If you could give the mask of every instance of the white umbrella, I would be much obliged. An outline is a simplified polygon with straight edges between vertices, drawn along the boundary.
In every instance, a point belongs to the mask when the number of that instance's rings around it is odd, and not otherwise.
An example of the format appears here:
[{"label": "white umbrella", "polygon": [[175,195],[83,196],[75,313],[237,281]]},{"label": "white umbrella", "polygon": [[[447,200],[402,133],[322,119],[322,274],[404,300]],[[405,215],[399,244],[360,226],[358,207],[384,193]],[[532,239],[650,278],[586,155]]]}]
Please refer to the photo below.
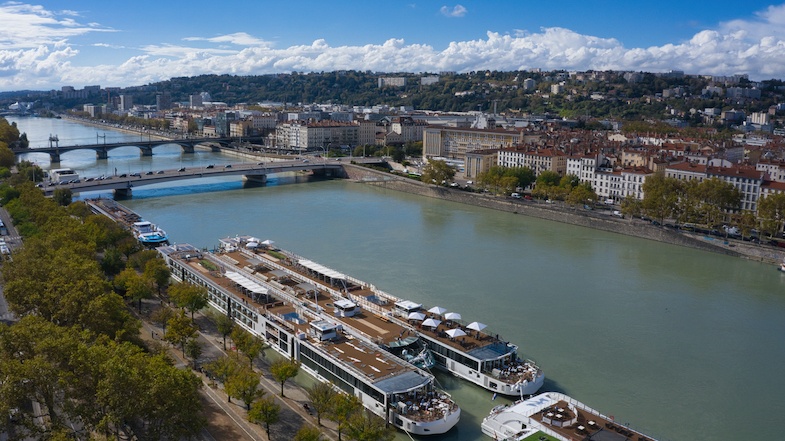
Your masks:
[{"label": "white umbrella", "polygon": [[444,308],[439,306],[435,306],[431,308],[427,311],[434,314],[441,315],[445,313],[447,311],[446,308]]},{"label": "white umbrella", "polygon": [[484,324],[479,322],[473,322],[466,326],[466,328],[475,330],[480,331],[481,331],[488,326]]},{"label": "white umbrella", "polygon": [[252,249],[253,248],[257,248],[259,245],[259,243],[257,242],[249,242],[246,244],[246,248]]},{"label": "white umbrella", "polygon": [[444,318],[448,320],[459,320],[462,318],[460,313],[453,312],[449,312],[445,314],[444,313]]},{"label": "white umbrella", "polygon": [[454,328],[456,329],[450,329],[445,332],[452,338],[455,338],[461,336],[465,336],[467,335],[463,330],[459,328]]},{"label": "white umbrella", "polygon": [[269,246],[275,243],[274,241],[267,239],[262,242],[261,241],[262,245]]},{"label": "white umbrella", "polygon": [[424,314],[420,312],[412,312],[408,314],[408,319],[413,320],[421,321],[425,319],[425,314]]},{"label": "white umbrella", "polygon": [[441,322],[441,321],[430,318],[428,319],[423,321],[422,325],[424,326],[433,327],[435,328],[438,327]]}]

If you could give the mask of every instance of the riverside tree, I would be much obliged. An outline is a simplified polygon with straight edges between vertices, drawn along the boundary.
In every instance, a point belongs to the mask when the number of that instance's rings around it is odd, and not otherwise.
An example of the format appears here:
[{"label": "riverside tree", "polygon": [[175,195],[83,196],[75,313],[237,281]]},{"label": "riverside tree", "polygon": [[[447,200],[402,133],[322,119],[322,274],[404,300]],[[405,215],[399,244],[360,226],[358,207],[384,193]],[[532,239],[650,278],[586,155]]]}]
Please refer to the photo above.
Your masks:
[{"label": "riverside tree", "polygon": [[284,398],[284,384],[290,379],[295,377],[299,373],[300,363],[295,360],[276,360],[270,367],[270,371],[276,381],[280,383],[281,387],[280,396]]}]

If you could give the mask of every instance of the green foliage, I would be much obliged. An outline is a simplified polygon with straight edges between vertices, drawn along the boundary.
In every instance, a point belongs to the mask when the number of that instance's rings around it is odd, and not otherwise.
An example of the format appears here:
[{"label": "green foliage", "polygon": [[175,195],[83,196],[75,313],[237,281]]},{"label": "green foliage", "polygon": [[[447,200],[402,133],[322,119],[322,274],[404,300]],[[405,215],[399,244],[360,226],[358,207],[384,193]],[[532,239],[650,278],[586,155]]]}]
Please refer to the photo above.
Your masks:
[{"label": "green foliage", "polygon": [[456,172],[455,169],[448,165],[445,161],[435,160],[431,160],[423,167],[421,180],[426,183],[431,184],[441,185],[452,180]]},{"label": "green foliage", "polygon": [[216,311],[211,314],[212,319],[215,324],[218,331],[222,336],[223,342],[223,350],[226,351],[226,337],[233,332],[235,327],[235,323],[233,319],[227,314]]},{"label": "green foliage", "polygon": [[229,373],[224,383],[226,392],[229,397],[239,398],[246,404],[246,408],[250,409],[253,402],[266,394],[261,388],[260,379],[260,375],[254,371],[250,365],[240,364],[235,366]]},{"label": "green foliage", "polygon": [[185,283],[179,283],[170,287],[168,293],[171,300],[179,307],[189,311],[193,321],[195,312],[207,306],[208,302],[206,287]]},{"label": "green foliage", "polygon": [[483,172],[478,175],[477,181],[480,185],[496,194],[508,194],[518,187],[528,187],[535,179],[533,171],[527,167],[511,167],[493,166],[487,172]]},{"label": "green foliage", "polygon": [[300,365],[299,361],[293,360],[277,360],[271,364],[270,371],[275,380],[281,384],[281,389],[280,396],[284,398],[284,385],[289,379],[293,378],[299,373]]},{"label": "green foliage", "polygon": [[322,433],[317,428],[307,425],[303,425],[294,436],[293,441],[318,441],[322,440]]},{"label": "green foliage", "polygon": [[246,331],[242,328],[236,325],[231,332],[231,338],[237,350],[244,354],[248,359],[249,364],[253,365],[253,360],[261,354],[262,350],[266,348],[266,344],[258,337]]},{"label": "green foliage", "polygon": [[761,231],[767,235],[771,236],[782,230],[785,219],[785,194],[771,194],[758,202],[758,211],[761,222]]},{"label": "green foliage", "polygon": [[321,426],[321,416],[329,411],[331,407],[333,399],[337,396],[338,393],[332,384],[323,382],[318,382],[306,389],[307,394],[316,413],[317,419],[317,424]]},{"label": "green foliage", "polygon": [[167,331],[164,337],[164,340],[176,346],[179,346],[184,354],[185,352],[185,345],[189,340],[194,338],[197,336],[198,332],[192,321],[187,318],[182,310],[180,314],[176,314],[167,321]]},{"label": "green foliage", "polygon": [[361,411],[362,407],[362,404],[357,396],[341,393],[335,397],[328,412],[330,419],[337,423],[338,439],[341,441],[342,437],[342,433],[353,416]]},{"label": "green foliage", "polygon": [[383,419],[367,411],[365,412],[357,412],[350,418],[346,426],[346,435],[352,441],[391,441],[395,438],[395,433],[393,428],[387,425]]},{"label": "green foliage", "polygon": [[264,397],[254,402],[248,412],[248,420],[253,423],[260,424],[264,423],[268,439],[270,439],[270,425],[274,424],[280,420],[280,405],[277,404],[272,397]]},{"label": "green foliage", "polygon": [[72,190],[69,188],[56,188],[53,193],[52,198],[58,205],[63,206],[67,206],[72,203]]}]

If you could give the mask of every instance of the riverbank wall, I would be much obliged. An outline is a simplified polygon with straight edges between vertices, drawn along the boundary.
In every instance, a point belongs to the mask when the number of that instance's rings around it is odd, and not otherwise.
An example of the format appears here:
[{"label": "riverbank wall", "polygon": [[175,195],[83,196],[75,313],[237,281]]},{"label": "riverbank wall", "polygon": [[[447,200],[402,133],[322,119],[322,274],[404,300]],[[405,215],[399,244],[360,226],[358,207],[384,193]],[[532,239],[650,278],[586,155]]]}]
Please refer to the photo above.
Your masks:
[{"label": "riverbank wall", "polygon": [[721,238],[697,235],[655,226],[639,219],[622,219],[609,215],[610,211],[592,211],[568,207],[564,203],[547,204],[543,201],[532,201],[512,199],[485,194],[469,192],[454,188],[425,184],[405,177],[352,164],[344,164],[344,170],[347,177],[353,181],[417,195],[445,200],[563,223],[662,242],[737,257],[774,264],[779,264],[785,256],[785,252],[773,247],[757,245],[739,241],[726,241]]}]

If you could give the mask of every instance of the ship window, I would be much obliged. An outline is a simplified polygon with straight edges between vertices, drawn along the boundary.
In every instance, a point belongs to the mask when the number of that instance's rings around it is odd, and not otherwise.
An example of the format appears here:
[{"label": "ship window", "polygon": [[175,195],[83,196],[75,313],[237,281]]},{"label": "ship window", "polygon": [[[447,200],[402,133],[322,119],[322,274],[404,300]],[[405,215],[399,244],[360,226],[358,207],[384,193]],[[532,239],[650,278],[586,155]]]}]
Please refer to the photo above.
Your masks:
[{"label": "ship window", "polygon": [[492,382],[489,383],[489,384],[491,388],[496,389],[498,388],[498,385],[496,383]]}]

